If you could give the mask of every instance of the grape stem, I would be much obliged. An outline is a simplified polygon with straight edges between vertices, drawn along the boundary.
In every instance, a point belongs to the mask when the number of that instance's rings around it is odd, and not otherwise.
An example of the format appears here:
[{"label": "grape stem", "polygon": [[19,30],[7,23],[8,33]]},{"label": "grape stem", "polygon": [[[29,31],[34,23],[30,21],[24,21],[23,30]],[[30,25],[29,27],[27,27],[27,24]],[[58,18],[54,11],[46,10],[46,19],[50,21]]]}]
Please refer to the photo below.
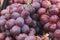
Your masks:
[{"label": "grape stem", "polygon": [[29,0],[27,2],[27,6],[30,7],[31,5],[31,1]]}]

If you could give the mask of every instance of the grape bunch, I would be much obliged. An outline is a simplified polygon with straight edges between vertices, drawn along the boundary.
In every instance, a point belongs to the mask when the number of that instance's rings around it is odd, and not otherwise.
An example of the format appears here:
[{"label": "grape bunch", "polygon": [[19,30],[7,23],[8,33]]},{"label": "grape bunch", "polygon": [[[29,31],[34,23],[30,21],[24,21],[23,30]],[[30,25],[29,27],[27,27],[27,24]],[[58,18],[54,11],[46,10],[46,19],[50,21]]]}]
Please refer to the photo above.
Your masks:
[{"label": "grape bunch", "polygon": [[[20,3],[16,3],[18,0],[15,0],[13,1],[14,3],[12,3],[12,0],[10,0],[11,3],[10,3],[11,4],[6,7],[6,9],[4,9],[1,11],[1,16],[0,16],[0,30],[2,31],[0,33],[2,34],[0,35],[0,40],[36,40],[35,36],[36,34],[38,35],[40,32],[39,31],[40,30],[37,24],[39,19],[39,17],[37,13],[36,10],[38,10],[40,8],[40,3],[36,1],[36,2],[32,3],[28,5],[28,4],[20,4]],[[21,3],[22,3],[23,0],[19,0],[19,2],[21,1]],[[38,6],[35,5],[36,3]],[[25,0],[28,1],[28,0]],[[29,5],[30,5],[30,6]],[[29,7],[28,7],[29,6]]]},{"label": "grape bunch", "polygon": [[40,23],[43,25],[44,31],[49,33],[51,38],[53,38],[53,40],[60,40],[60,0],[42,0],[41,5],[41,6],[38,10],[38,14],[40,18]]}]

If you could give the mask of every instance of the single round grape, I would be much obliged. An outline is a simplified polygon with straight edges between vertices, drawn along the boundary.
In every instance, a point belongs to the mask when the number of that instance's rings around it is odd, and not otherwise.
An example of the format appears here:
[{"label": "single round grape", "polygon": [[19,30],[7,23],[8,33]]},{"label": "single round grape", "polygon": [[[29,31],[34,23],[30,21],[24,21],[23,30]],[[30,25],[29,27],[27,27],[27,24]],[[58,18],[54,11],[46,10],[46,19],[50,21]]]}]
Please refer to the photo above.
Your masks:
[{"label": "single round grape", "polygon": [[28,11],[24,10],[23,10],[21,14],[21,17],[25,19],[26,18],[31,15],[30,14]]},{"label": "single round grape", "polygon": [[36,2],[34,2],[30,5],[32,5],[32,7],[36,8],[34,9],[39,9],[40,7],[40,3]]},{"label": "single round grape", "polygon": [[34,28],[30,28],[30,30],[29,35],[32,36],[36,34],[36,30]]},{"label": "single round grape", "polygon": [[24,24],[24,19],[22,17],[18,17],[16,20],[16,25],[21,26],[25,25]]},{"label": "single round grape", "polygon": [[48,10],[50,14],[55,15],[55,14],[58,15],[59,13],[59,9],[55,6],[57,5],[53,5],[48,9],[50,10]]},{"label": "single round grape", "polygon": [[26,40],[24,39],[28,36],[25,34],[19,34],[16,38],[16,40]]},{"label": "single round grape", "polygon": [[20,14],[16,12],[13,12],[11,15],[12,20],[13,19],[18,19],[16,18],[20,17]]},{"label": "single round grape", "polygon": [[42,1],[42,7],[47,8],[49,8],[51,6],[51,2],[47,0],[43,0],[45,1]]},{"label": "single round grape", "polygon": [[25,23],[28,25],[32,25],[32,18],[31,17],[27,17],[25,20]]},{"label": "single round grape", "polygon": [[7,9],[5,9],[1,11],[1,15],[9,14],[9,10]]},{"label": "single round grape", "polygon": [[46,23],[44,26],[44,30],[49,31],[49,28],[51,24],[50,23]]},{"label": "single round grape", "polygon": [[44,24],[48,22],[49,22],[49,18],[51,18],[49,16],[44,14],[45,15],[41,15],[40,20],[42,24]]},{"label": "single round grape", "polygon": [[39,8],[38,11],[39,16],[41,16],[41,15],[46,13],[46,9],[44,8]]},{"label": "single round grape", "polygon": [[36,11],[34,7],[30,6],[29,8],[27,5],[24,5],[26,11],[27,10],[30,14],[31,12],[31,15]]},{"label": "single round grape", "polygon": [[8,20],[6,23],[6,27],[7,25],[8,29],[12,28],[15,24],[15,20],[13,19]]},{"label": "single round grape", "polygon": [[60,29],[57,29],[54,33],[54,37],[59,38],[60,38]]},{"label": "single round grape", "polygon": [[12,37],[6,37],[5,40],[12,40]]},{"label": "single round grape", "polygon": [[20,27],[15,25],[16,26],[14,26],[10,29],[10,33],[15,36],[15,35],[19,35],[21,31],[21,28]]},{"label": "single round grape", "polygon": [[29,30],[29,26],[25,24],[22,28],[22,32],[24,33],[28,33],[30,29]]},{"label": "single round grape", "polygon": [[4,26],[6,22],[6,20],[4,19],[0,19],[0,26]]},{"label": "single round grape", "polygon": [[5,14],[4,17],[5,15],[5,19],[8,19],[6,20],[10,19],[11,15],[9,14]]},{"label": "single round grape", "polygon": [[0,40],[4,40],[5,36],[5,33],[0,33]]},{"label": "single round grape", "polygon": [[60,19],[57,23],[57,27],[60,28]]},{"label": "single round grape", "polygon": [[56,15],[52,15],[49,20],[51,23],[56,23],[58,20],[60,18]]},{"label": "single round grape", "polygon": [[33,36],[28,36],[24,39],[27,40],[35,40],[37,39]]}]

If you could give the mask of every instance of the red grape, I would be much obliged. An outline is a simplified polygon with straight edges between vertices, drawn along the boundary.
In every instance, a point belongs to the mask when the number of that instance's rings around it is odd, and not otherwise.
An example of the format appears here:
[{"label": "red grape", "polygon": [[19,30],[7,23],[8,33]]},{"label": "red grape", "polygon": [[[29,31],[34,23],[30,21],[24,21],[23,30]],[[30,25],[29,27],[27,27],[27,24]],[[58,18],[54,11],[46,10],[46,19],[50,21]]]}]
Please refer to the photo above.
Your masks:
[{"label": "red grape", "polygon": [[4,40],[5,36],[5,33],[0,33],[0,40]]},{"label": "red grape", "polygon": [[49,8],[51,6],[51,2],[47,0],[43,1],[42,2],[42,7],[47,8]]},{"label": "red grape", "polygon": [[60,38],[60,29],[57,29],[54,33],[54,37],[59,38]]},{"label": "red grape", "polygon": [[57,27],[60,28],[60,19],[57,23]]},{"label": "red grape", "polygon": [[51,26],[49,28],[50,31],[55,31],[57,27],[57,25],[55,24],[51,24]]},{"label": "red grape", "polygon": [[48,22],[49,20],[49,16],[47,15],[41,15],[40,20],[42,24],[44,24]]},{"label": "red grape", "polygon": [[44,30],[48,31],[51,24],[50,23],[46,23],[44,26]]},{"label": "red grape", "polygon": [[6,37],[5,40],[12,40],[12,37]]},{"label": "red grape", "polygon": [[56,23],[58,20],[60,18],[56,15],[52,15],[49,20],[51,23]]},{"label": "red grape", "polygon": [[49,9],[49,13],[53,15],[56,15],[54,14],[58,15],[59,13],[59,9],[55,6],[57,5],[52,5]]},{"label": "red grape", "polygon": [[38,11],[39,16],[43,14],[45,14],[46,10],[45,8],[40,8]]}]

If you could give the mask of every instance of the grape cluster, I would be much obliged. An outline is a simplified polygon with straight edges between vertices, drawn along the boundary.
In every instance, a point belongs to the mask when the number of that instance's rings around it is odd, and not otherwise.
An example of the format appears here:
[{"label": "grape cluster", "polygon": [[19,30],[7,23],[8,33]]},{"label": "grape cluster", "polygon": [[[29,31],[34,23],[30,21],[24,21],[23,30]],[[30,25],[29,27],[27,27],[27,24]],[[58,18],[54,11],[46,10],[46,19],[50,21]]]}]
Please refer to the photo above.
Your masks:
[{"label": "grape cluster", "polygon": [[38,10],[38,14],[40,17],[40,21],[41,23],[44,27],[45,32],[49,32],[51,38],[53,38],[53,40],[60,40],[60,0],[42,0],[41,5],[41,6]]},{"label": "grape cluster", "polygon": [[[40,3],[37,2],[37,1],[31,4],[32,5],[28,7],[28,5],[27,4],[20,4],[20,1],[22,3],[24,1],[22,0],[18,1],[20,0],[10,0],[10,5],[6,7],[7,8],[1,11],[0,22],[0,29],[1,31],[0,40],[5,40],[3,39],[8,40],[36,40],[35,35],[39,32],[39,28],[37,24],[39,22],[37,22],[39,18],[38,14],[37,14],[36,10],[40,8]],[[35,6],[36,3],[38,6]],[[14,2],[13,4],[11,3]],[[27,1],[29,0],[25,0]],[[17,4],[17,2],[18,2],[18,3]],[[26,3],[27,3],[27,2],[26,1]],[[4,34],[4,35],[3,36],[3,34]],[[2,38],[1,39],[1,37],[2,37]]]}]

